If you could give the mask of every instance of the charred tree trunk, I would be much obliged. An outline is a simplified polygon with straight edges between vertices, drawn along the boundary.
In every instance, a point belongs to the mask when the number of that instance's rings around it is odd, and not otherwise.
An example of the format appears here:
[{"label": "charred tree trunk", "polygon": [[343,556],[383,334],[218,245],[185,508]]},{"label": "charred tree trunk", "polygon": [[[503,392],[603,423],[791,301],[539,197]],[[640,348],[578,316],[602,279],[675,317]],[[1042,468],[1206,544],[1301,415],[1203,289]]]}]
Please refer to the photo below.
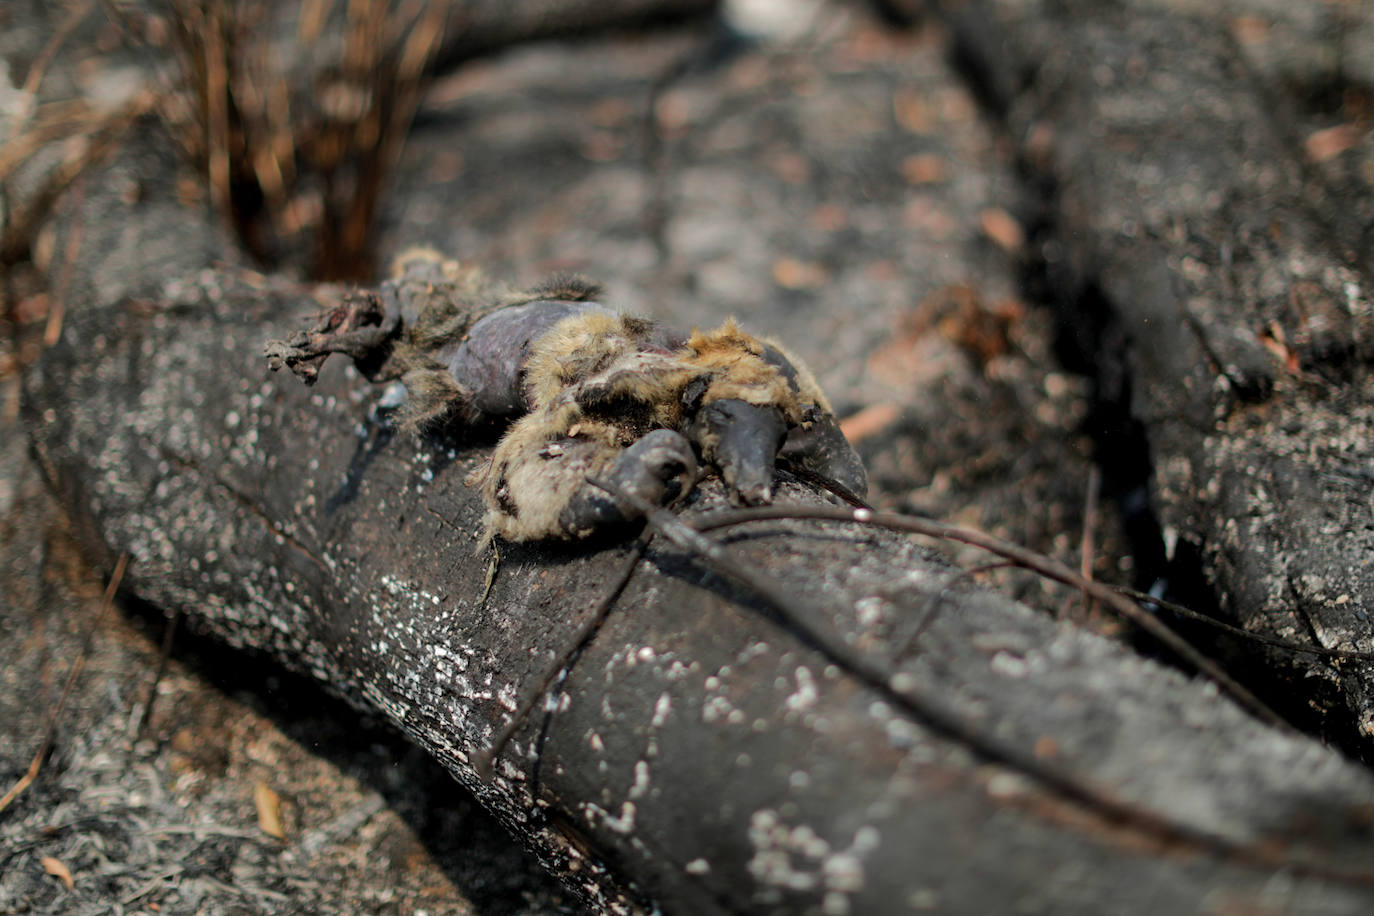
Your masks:
[{"label": "charred tree trunk", "polygon": [[[1258,724],[1206,684],[975,587],[933,553],[899,536],[853,526],[771,522],[723,536],[736,559],[783,582],[867,663],[861,672],[799,635],[751,592],[715,577],[697,556],[656,541],[549,705],[520,729],[486,784],[473,766],[628,562],[626,543],[583,548],[505,547],[488,590],[489,557],[474,552],[482,505],[463,478],[485,458],[485,444],[397,436],[378,418],[374,393],[337,365],[312,390],[269,377],[259,357],[261,342],[309,308],[309,288],[230,269],[198,272],[208,249],[165,245],[170,238],[208,238],[200,223],[152,197],[129,205],[116,192],[91,194],[76,217],[97,237],[113,220],[154,227],[164,246],[128,244],[117,276],[105,247],[77,259],[64,337],[27,379],[25,414],[37,458],[93,545],[106,556],[131,555],[126,591],[159,607],[183,610],[201,630],[314,676],[354,703],[378,710],[425,747],[602,911],[629,910],[653,900],[667,912],[940,912],[1187,913],[1217,908],[1364,914],[1374,902],[1373,778],[1314,742]],[[778,498],[812,505],[823,497],[792,484]],[[713,505],[709,491],[689,514]]]},{"label": "charred tree trunk", "polygon": [[[994,102],[1004,111],[1027,166],[1051,188],[1050,270],[1065,304],[1064,325],[1100,382],[1101,396],[1143,429],[1153,461],[1152,497],[1166,531],[1178,534],[1179,554],[1200,562],[1224,614],[1250,630],[1334,649],[1366,651],[1373,645],[1368,615],[1374,604],[1374,505],[1369,499],[1374,453],[1374,317],[1366,253],[1346,244],[1319,207],[1340,206],[1333,195],[1314,196],[1281,104],[1249,69],[1220,19],[1191,19],[1136,3],[967,4],[952,15],[960,47]],[[1306,718],[1314,706],[1326,735],[1367,755],[1374,730],[1374,679],[1369,665],[1274,652],[1259,666],[1272,691]]]}]

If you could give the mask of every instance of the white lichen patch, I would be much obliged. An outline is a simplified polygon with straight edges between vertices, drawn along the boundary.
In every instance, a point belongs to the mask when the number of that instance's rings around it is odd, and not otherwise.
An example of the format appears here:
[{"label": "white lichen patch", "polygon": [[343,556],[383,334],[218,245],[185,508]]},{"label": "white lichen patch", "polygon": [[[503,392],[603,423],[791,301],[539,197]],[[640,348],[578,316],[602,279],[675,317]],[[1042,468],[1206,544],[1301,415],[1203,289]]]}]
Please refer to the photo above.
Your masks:
[{"label": "white lichen patch", "polygon": [[[742,666],[757,657],[763,656],[768,654],[770,650],[769,643],[762,641],[757,641],[746,646],[737,653],[736,660],[737,664]],[[723,672],[727,669],[722,669]]]},{"label": "white lichen patch", "polygon": [[1026,676],[1030,668],[1025,659],[1009,652],[999,651],[990,659],[989,666],[995,673],[1011,678],[1020,679]]},{"label": "white lichen patch", "polygon": [[654,729],[660,728],[666,721],[672,709],[672,703],[671,696],[665,692],[659,696],[655,704],[654,712],[650,722],[650,727]]},{"label": "white lichen patch", "polygon": [[633,800],[641,798],[648,792],[650,784],[650,773],[648,761],[641,759],[634,765],[634,780],[627,793],[629,799]]},{"label": "white lichen patch", "polygon": [[730,714],[737,711],[728,698],[722,695],[714,695],[706,698],[702,708],[702,719],[704,723],[710,724],[723,719],[727,719]]},{"label": "white lichen patch", "polygon": [[820,891],[822,895],[822,912],[843,916],[852,911],[852,896],[862,891],[867,883],[863,858],[879,847],[881,837],[878,830],[870,825],[860,827],[846,846],[838,850],[809,824],[786,825],[781,812],[771,809],[760,809],[751,816],[747,832],[748,840],[754,851],[747,868],[757,882],[769,889],[796,892]]},{"label": "white lichen patch", "polygon": [[784,700],[784,705],[790,713],[799,713],[809,709],[814,706],[819,698],[819,694],[815,680],[809,668],[800,664],[794,671],[794,675],[797,687],[795,691]]},{"label": "white lichen patch", "polygon": [[500,688],[497,693],[496,698],[497,702],[509,712],[514,713],[518,711],[519,707],[519,693],[518,686],[513,683],[508,683]]},{"label": "white lichen patch", "polygon": [[442,599],[438,596],[426,591],[407,581],[390,575],[383,575],[380,580],[382,587],[390,596],[406,603],[406,609],[414,612],[427,611],[439,607],[442,603]]},{"label": "white lichen patch", "polygon": [[1032,785],[1025,777],[1019,774],[1004,770],[999,770],[988,777],[985,787],[987,794],[992,798],[1000,800],[1008,800],[1024,796],[1032,792]]},{"label": "white lichen patch", "polygon": [[581,805],[583,813],[589,824],[595,826],[598,820],[608,829],[614,832],[627,835],[633,831],[637,812],[636,805],[630,801],[626,801],[621,804],[619,814],[613,816],[604,807],[588,802]]},{"label": "white lichen patch", "polygon": [[669,666],[664,675],[667,680],[671,682],[681,681],[685,678],[698,667],[698,663],[694,662],[689,666],[679,660],[674,659]]},{"label": "white lichen patch", "polygon": [[882,623],[889,617],[891,605],[887,600],[879,596],[869,596],[855,601],[854,608],[857,622],[862,629],[871,629]]}]

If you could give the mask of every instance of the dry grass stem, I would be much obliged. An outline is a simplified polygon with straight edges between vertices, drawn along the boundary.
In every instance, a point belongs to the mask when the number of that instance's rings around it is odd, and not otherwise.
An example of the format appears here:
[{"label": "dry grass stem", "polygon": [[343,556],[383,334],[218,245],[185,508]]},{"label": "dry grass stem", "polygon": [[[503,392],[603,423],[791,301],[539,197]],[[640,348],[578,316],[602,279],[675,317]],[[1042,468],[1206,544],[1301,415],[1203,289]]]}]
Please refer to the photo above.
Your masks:
[{"label": "dry grass stem", "polygon": [[117,142],[136,121],[155,107],[157,98],[150,92],[141,91],[119,108],[108,112],[97,111],[81,100],[52,103],[39,108],[30,127],[0,146],[0,183],[5,182],[34,155],[53,143],[62,143],[62,159],[43,179],[38,188],[18,201],[0,238],[0,264],[14,263],[28,257],[39,225],[50,212],[53,204],[80,176],[114,149]]},{"label": "dry grass stem", "polygon": [[28,97],[28,103],[15,113],[6,135],[13,136],[22,131],[29,117],[34,111],[38,89],[50,63],[64,42],[89,14],[93,6],[92,0],[84,0],[69,10],[67,16],[53,34],[30,66],[21,90]]},{"label": "dry grass stem", "polygon": [[[261,0],[220,0],[207,4],[170,0],[175,52],[180,101],[171,100],[163,107],[168,126],[207,182],[214,205],[254,257],[265,263],[309,256],[311,274],[319,280],[371,278],[374,227],[387,180],[399,157],[447,24],[449,5],[429,0],[393,6],[383,0],[350,0],[342,10],[332,0],[312,0],[301,7],[295,31],[297,46],[285,49],[272,43],[275,8]],[[341,14],[338,51],[330,52],[330,19]],[[334,59],[311,63],[312,55],[331,55]]]}]

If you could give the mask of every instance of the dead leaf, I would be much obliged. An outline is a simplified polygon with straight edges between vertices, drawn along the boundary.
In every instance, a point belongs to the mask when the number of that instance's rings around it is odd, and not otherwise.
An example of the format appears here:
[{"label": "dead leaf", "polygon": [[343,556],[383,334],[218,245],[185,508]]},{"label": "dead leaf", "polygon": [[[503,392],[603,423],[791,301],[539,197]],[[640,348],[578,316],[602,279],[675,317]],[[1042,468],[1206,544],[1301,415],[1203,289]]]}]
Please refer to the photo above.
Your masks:
[{"label": "dead leaf", "polygon": [[949,356],[971,359],[976,368],[985,372],[990,361],[1012,350],[1012,328],[1024,316],[1025,306],[1017,300],[1007,299],[988,305],[972,287],[951,285],[936,290],[903,317],[892,338],[873,352],[868,361],[869,370],[888,383],[904,387],[923,387],[954,368],[949,361]]},{"label": "dead leaf", "polygon": [[600,102],[593,107],[590,113],[591,120],[596,124],[602,127],[616,127],[622,125],[634,111],[628,102],[623,99],[611,97]]},{"label": "dead leaf", "polygon": [[1266,42],[1269,37],[1270,27],[1269,22],[1262,18],[1253,16],[1242,16],[1234,18],[1231,22],[1231,30],[1237,41],[1244,45],[1252,45]]},{"label": "dead leaf", "polygon": [[946,175],[946,168],[944,159],[937,154],[927,153],[908,156],[903,162],[901,168],[904,178],[913,185],[928,184],[943,180]]},{"label": "dead leaf", "polygon": [[826,232],[832,232],[843,228],[848,225],[849,219],[847,213],[842,207],[829,203],[824,203],[817,206],[810,215],[808,223],[811,228]]},{"label": "dead leaf", "polygon": [[908,132],[915,134],[926,134],[932,132],[935,122],[934,113],[922,93],[914,89],[902,88],[895,92],[892,100],[894,117],[899,125]]},{"label": "dead leaf", "polygon": [[773,267],[773,277],[778,286],[788,289],[802,289],[820,287],[828,281],[827,271],[821,265],[792,258],[784,257],[775,261]]},{"label": "dead leaf", "polygon": [[939,92],[936,96],[938,103],[938,109],[940,120],[947,122],[960,122],[972,120],[977,116],[977,107],[971,94],[963,88],[949,88]]},{"label": "dead leaf", "polygon": [[1307,158],[1314,163],[1321,163],[1327,161],[1352,148],[1359,142],[1360,132],[1353,124],[1343,124],[1316,131],[1308,136],[1304,143],[1304,148]]},{"label": "dead leaf", "polygon": [[897,403],[886,402],[868,406],[842,420],[840,424],[841,432],[852,444],[882,431],[898,419],[902,410]]},{"label": "dead leaf", "polygon": [[61,881],[68,891],[74,890],[74,880],[68,868],[59,859],[49,856],[44,856],[39,861],[46,872]]},{"label": "dead leaf", "polygon": [[903,225],[908,228],[922,232],[936,241],[942,241],[950,237],[955,227],[955,221],[947,211],[941,208],[928,195],[918,195],[904,206],[902,215]]},{"label": "dead leaf", "polygon": [[1053,126],[1048,121],[1039,121],[1034,123],[1027,133],[1023,146],[1024,155],[1032,162],[1042,166],[1046,165],[1053,150],[1056,138]]},{"label": "dead leaf", "polygon": [[44,292],[39,292],[32,295],[21,298],[12,305],[11,314],[15,323],[22,326],[46,320],[50,311],[51,303],[49,295]]},{"label": "dead leaf", "polygon": [[257,810],[259,827],[265,833],[275,838],[285,840],[285,833],[282,826],[280,811],[280,797],[265,782],[260,780],[254,786],[254,802]]},{"label": "dead leaf", "polygon": [[983,232],[996,244],[1005,251],[1012,254],[1019,253],[1025,242],[1024,232],[1018,221],[1003,208],[986,208],[980,215],[980,222]]},{"label": "dead leaf", "polygon": [[767,163],[770,170],[779,179],[790,184],[802,184],[808,181],[811,173],[811,167],[807,159],[795,153],[789,152],[781,152],[770,157]]},{"label": "dead leaf", "polygon": [[598,130],[589,135],[583,142],[581,151],[583,156],[592,162],[612,162],[619,158],[623,150],[624,144],[615,134],[602,130]]},{"label": "dead leaf", "polygon": [[675,134],[686,128],[690,122],[692,114],[690,105],[686,97],[681,93],[676,93],[670,90],[662,95],[655,105],[654,112],[660,134]]},{"label": "dead leaf", "polygon": [[1277,321],[1272,321],[1259,332],[1258,336],[1261,343],[1284,367],[1288,372],[1296,374],[1300,371],[1300,363],[1299,354],[1289,346],[1282,326]]}]

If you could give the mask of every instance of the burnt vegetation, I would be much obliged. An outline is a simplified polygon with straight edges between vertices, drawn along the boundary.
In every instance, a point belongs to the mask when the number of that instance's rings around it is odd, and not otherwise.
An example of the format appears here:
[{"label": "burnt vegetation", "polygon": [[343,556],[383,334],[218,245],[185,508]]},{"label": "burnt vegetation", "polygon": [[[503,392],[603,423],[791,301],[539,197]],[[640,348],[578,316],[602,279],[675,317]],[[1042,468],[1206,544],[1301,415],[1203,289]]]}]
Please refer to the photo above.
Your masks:
[{"label": "burnt vegetation", "polygon": [[[1367,902],[1368,774],[1294,736],[1304,730],[1359,761],[1370,756],[1369,576],[1355,561],[1369,537],[1366,470],[1371,325],[1363,247],[1371,191],[1369,89],[1347,70],[1266,69],[1255,22],[1242,16],[1228,34],[1160,12],[1101,14],[1072,3],[994,17],[978,2],[919,32],[958,60],[1022,181],[1016,202],[984,208],[973,261],[1011,276],[1000,298],[953,283],[930,293],[868,358],[870,369],[925,393],[887,411],[855,385],[818,411],[876,467],[874,504],[917,512],[940,509],[1011,534],[873,509],[794,446],[768,467],[767,498],[744,498],[702,420],[646,500],[625,468],[587,459],[557,489],[580,507],[573,529],[645,518],[639,540],[597,537],[586,550],[503,543],[474,557],[478,529],[525,541],[510,457],[484,467],[508,417],[523,413],[526,371],[475,393],[437,350],[467,342],[481,319],[549,297],[582,303],[596,294],[567,280],[522,294],[483,284],[479,310],[443,309],[456,273],[416,280],[442,319],[396,334],[397,294],[315,282],[376,283],[388,201],[423,186],[403,157],[428,91],[458,63],[528,37],[574,34],[596,17],[483,16],[451,3],[312,0],[287,13],[258,0],[71,5],[31,60],[0,145],[5,313],[0,388],[7,428],[18,430],[20,379],[38,468],[7,452],[6,568],[18,570],[20,510],[60,524],[37,486],[40,473],[77,521],[64,550],[113,567],[129,598],[319,680],[410,734],[596,906],[732,911],[813,905],[832,911],[888,898],[976,909],[977,888],[944,899],[883,859],[873,835],[900,837],[912,849],[951,829],[1011,816],[1009,850],[1048,849],[1039,867],[1105,857],[1084,912],[1186,860],[1208,865],[1168,888],[1183,901],[1216,892],[1283,907],[1329,882],[1351,913]],[[599,91],[634,90],[567,119],[587,162],[626,157],[647,175],[638,226],[654,234],[653,306],[713,278],[717,261],[690,262],[692,233],[672,230],[681,162],[716,180],[720,149],[746,148],[736,110],[792,105],[918,50],[830,9],[789,53],[713,25],[626,77],[577,59]],[[47,715],[15,718],[38,752],[2,762],[16,777],[0,804],[26,825],[0,835],[0,856],[33,866],[0,903],[54,907],[54,883],[93,908],[102,896],[197,903],[233,881],[261,912],[328,900],[260,838],[227,830],[144,891],[102,871],[97,893],[83,897],[80,834],[114,837],[53,788],[101,766],[63,725],[75,669]],[[80,300],[101,270],[82,221],[109,189],[82,181],[153,135],[172,146],[185,171],[174,192],[232,239],[219,270],[149,282],[102,315]],[[130,654],[157,671],[125,740],[139,780],[197,771],[194,723],[152,702],[179,637],[170,623],[160,652],[137,636]],[[305,303],[320,320],[269,354],[321,389],[285,394],[238,369],[184,397],[160,381],[290,325],[281,314]],[[1144,722],[1165,730],[1173,779],[1224,807],[1247,808],[1246,783],[1280,811],[1268,822],[1180,809],[1157,773],[1123,793],[1111,752]],[[154,53],[145,82],[107,107],[40,91],[67,44],[94,43],[106,59]],[[563,456],[588,424],[606,426],[615,451],[663,426],[646,399],[609,386],[518,458]],[[1111,117],[1170,103],[1172,87],[1147,79],[1155,65],[1245,116],[1222,142]],[[827,325],[806,309],[845,268],[841,255],[776,258],[769,287],[808,333],[863,319],[851,301]],[[964,822],[884,794],[915,757],[939,760],[977,815]],[[257,821],[326,848],[381,809],[370,794],[310,833],[297,800],[256,792]],[[863,169],[848,147],[820,166],[765,142],[748,148],[783,189],[842,186]],[[950,221],[921,194],[945,183],[944,159],[922,146],[903,160],[902,232],[936,234]],[[1069,477],[1021,518],[1002,501],[957,500],[1011,468]],[[863,239],[880,178],[864,173],[850,214],[821,193],[805,231]],[[1211,729],[1245,774],[1227,788],[1163,710],[1178,707]],[[934,104],[894,89],[885,83],[883,116],[926,145]],[[1034,621],[973,585],[979,576],[1131,651]],[[687,792],[697,747],[730,761],[718,811]],[[321,366],[330,351],[348,355],[371,381],[405,380],[410,398],[398,407]],[[808,794],[810,775],[795,761],[839,768],[856,801]],[[992,553],[957,569],[909,545],[907,534]],[[1157,194],[1138,177],[1180,162],[1198,165],[1220,203],[1170,173]],[[129,416],[164,470],[100,424],[100,411]],[[519,260],[554,206],[486,248]],[[36,858],[43,804],[67,814],[47,859]],[[624,3],[622,26],[704,5]],[[857,137],[879,120],[843,94],[813,122],[843,109]],[[865,292],[897,268],[891,254],[842,279]],[[1308,806],[1292,781],[1304,760],[1328,775]],[[91,468],[86,450],[127,459],[128,484]],[[1141,655],[1210,682],[1226,703],[1159,672]],[[989,428],[1031,437],[1039,422],[1071,444],[988,440]],[[970,852],[920,878],[988,872]],[[128,207],[166,191],[140,179],[115,192]],[[1044,645],[1081,639],[1052,672],[1038,667]],[[693,489],[696,463],[717,464],[728,486]],[[1016,420],[958,418],[983,403],[1023,411]],[[540,912],[575,905],[529,878]],[[791,244],[798,220],[784,208],[769,244]],[[6,626],[46,627],[34,597]],[[816,721],[867,729],[857,746],[827,733]],[[768,373],[794,381],[800,362],[776,352]],[[779,796],[812,819],[778,829]],[[797,830],[830,831],[814,863]],[[1038,883],[1012,866],[1003,875],[1013,896]],[[919,449],[960,462],[927,476]],[[800,64],[813,52],[838,75],[829,83]],[[627,318],[614,331],[649,338],[658,326]],[[101,677],[132,662],[96,648]],[[114,366],[157,396],[118,391]],[[1354,203],[1329,216],[1304,201],[1336,202],[1344,190]],[[720,736],[713,712],[759,739]],[[440,863],[449,880],[474,893],[473,875]],[[755,680],[712,695],[733,667]],[[943,417],[920,405],[925,395],[951,398]],[[459,483],[486,477],[485,507]],[[415,809],[415,798],[392,786],[387,804]],[[1281,870],[1297,888],[1273,892],[1264,881]],[[887,17],[910,21],[908,4],[881,4]],[[443,844],[411,809],[428,849]],[[228,560],[207,530],[233,536]],[[485,904],[514,912],[516,890]],[[536,272],[563,267],[551,247]]]}]

